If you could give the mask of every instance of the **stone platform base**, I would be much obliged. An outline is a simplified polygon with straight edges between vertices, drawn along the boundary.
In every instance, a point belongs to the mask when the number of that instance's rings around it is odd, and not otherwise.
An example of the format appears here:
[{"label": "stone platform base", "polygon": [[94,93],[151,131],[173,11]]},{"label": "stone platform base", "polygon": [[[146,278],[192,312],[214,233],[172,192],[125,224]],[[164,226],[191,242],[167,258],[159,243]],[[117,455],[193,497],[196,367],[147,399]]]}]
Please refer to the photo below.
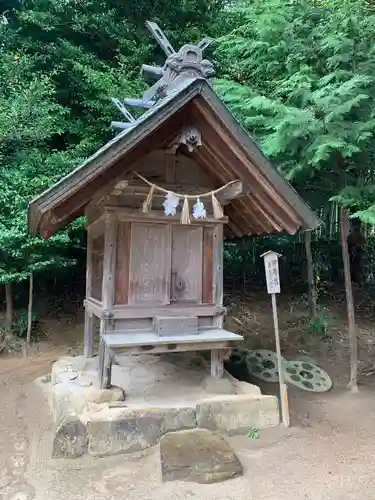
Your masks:
[{"label": "stone platform base", "polygon": [[[55,424],[55,428],[52,456],[56,458],[75,458],[86,453],[98,457],[139,451],[156,445],[165,434],[177,431],[200,428],[231,435],[236,434],[245,434],[252,429],[262,429],[279,425],[278,397],[262,395],[258,387],[238,381],[226,373],[224,379],[214,380],[207,376],[206,366],[192,367],[189,361],[185,366],[181,359],[177,360],[175,372],[173,376],[170,357],[167,362],[161,358],[155,361],[157,370],[156,380],[161,383],[160,387],[156,384],[144,392],[142,400],[130,394],[131,390],[125,385],[106,390],[98,389],[94,361],[79,357],[63,357],[53,365],[50,383],[43,385],[47,390]],[[144,368],[145,362],[149,373],[151,362],[148,357],[132,356],[131,366],[117,366],[119,373],[130,373],[137,363]],[[191,377],[188,394],[183,397],[188,389],[181,386],[187,383],[185,379]],[[144,382],[148,388],[150,381],[146,376]],[[159,373],[165,373],[165,381]],[[138,379],[139,391],[142,385]],[[149,396],[157,393],[157,398]]]}]

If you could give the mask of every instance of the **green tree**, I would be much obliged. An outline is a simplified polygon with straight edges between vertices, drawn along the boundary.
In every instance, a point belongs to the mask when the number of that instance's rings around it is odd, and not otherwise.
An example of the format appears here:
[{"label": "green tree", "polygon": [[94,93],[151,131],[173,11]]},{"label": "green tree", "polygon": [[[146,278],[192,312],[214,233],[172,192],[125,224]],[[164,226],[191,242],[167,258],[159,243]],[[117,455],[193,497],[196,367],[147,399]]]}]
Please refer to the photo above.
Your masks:
[{"label": "green tree", "polygon": [[7,307],[7,323],[10,327],[12,315],[12,305],[11,282],[25,280],[31,271],[70,264],[69,259],[64,256],[66,247],[70,242],[66,233],[60,234],[45,245],[40,239],[28,237],[27,230],[26,210],[28,202],[34,194],[48,187],[52,177],[56,178],[65,172],[71,158],[69,153],[60,153],[51,151],[50,142],[55,136],[63,132],[66,125],[66,113],[63,107],[55,102],[52,82],[44,75],[33,74],[30,78],[30,69],[26,58],[20,65],[17,56],[10,53],[3,53],[0,62],[0,175],[1,182],[0,201],[0,283],[6,285]]},{"label": "green tree", "polygon": [[314,0],[286,2],[275,0],[268,2],[253,0],[240,12],[247,19],[231,33],[219,40],[216,46],[216,54],[222,77],[216,86],[224,99],[246,127],[258,140],[264,152],[277,162],[282,173],[292,181],[302,195],[318,207],[333,199],[341,204],[343,255],[347,289],[349,325],[352,352],[351,387],[355,390],[357,382],[356,338],[346,244],[347,211],[365,222],[375,223],[374,188],[375,190],[373,159],[374,155],[375,103],[375,16],[372,5],[363,0],[351,0],[320,2]]},{"label": "green tree", "polygon": [[[0,9],[0,214],[0,284],[6,284],[8,320],[10,325],[12,304],[11,283],[24,280],[33,271],[72,264],[69,249],[76,243],[71,231],[64,231],[46,241],[28,236],[26,215],[28,202],[63,176],[114,135],[109,125],[115,114],[110,98],[136,96],[146,87],[139,75],[141,63],[154,62],[161,54],[143,24],[149,19],[159,22],[176,48],[186,41],[199,39],[208,33],[225,2],[221,0],[187,0],[183,2],[143,0],[136,3],[104,0],[83,1],[79,0],[3,0]],[[83,227],[79,220],[75,228]]]}]

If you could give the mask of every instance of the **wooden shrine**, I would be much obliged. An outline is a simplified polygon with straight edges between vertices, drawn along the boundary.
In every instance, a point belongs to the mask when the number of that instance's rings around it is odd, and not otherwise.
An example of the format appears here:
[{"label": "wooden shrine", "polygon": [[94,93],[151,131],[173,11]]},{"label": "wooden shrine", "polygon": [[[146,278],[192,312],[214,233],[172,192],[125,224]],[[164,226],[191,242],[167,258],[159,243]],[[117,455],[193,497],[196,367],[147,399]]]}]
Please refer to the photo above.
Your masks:
[{"label": "wooden shrine", "polygon": [[[142,71],[158,81],[138,99],[112,100],[127,121],[112,123],[122,131],[84,163],[47,191],[32,201],[29,207],[29,231],[47,238],[78,216],[85,215],[87,219],[87,281],[85,307],[85,356],[93,357],[93,339],[97,323],[100,327],[99,378],[102,387],[110,387],[112,359],[119,353],[128,352],[134,354],[205,350],[211,350],[211,376],[220,377],[223,372],[222,358],[243,338],[223,328],[223,244],[224,238],[282,233],[293,234],[299,230],[312,230],[320,223],[311,211],[271,165],[248,135],[235,120],[213,89],[210,80],[214,73],[212,64],[202,56],[210,41],[206,39],[196,45],[186,44],[176,53],[156,23],[146,23],[167,56],[163,68],[143,66]],[[144,111],[138,119],[133,116],[126,107],[136,107]]]}]

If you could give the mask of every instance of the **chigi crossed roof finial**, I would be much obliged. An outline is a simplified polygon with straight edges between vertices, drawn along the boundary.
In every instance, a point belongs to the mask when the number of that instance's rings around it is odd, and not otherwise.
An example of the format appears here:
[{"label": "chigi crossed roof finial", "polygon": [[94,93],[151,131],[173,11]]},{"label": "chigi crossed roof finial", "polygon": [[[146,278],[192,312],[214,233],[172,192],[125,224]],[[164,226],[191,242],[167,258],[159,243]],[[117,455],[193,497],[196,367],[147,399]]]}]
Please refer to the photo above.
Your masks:
[{"label": "chigi crossed roof finial", "polygon": [[213,40],[209,38],[205,38],[197,44],[185,44],[176,52],[162,31],[156,23],[147,21],[146,26],[150,31],[168,58],[163,66],[157,67],[146,65],[142,65],[141,72],[142,76],[148,79],[158,80],[142,95],[140,99],[121,99],[113,98],[112,101],[128,121],[126,122],[112,122],[112,127],[123,129],[129,128],[134,126],[136,120],[126,107],[127,106],[138,108],[146,110],[152,108],[158,100],[166,96],[182,83],[188,79],[195,78],[206,78],[209,82],[215,73],[212,63],[208,60],[203,58],[203,52]]}]

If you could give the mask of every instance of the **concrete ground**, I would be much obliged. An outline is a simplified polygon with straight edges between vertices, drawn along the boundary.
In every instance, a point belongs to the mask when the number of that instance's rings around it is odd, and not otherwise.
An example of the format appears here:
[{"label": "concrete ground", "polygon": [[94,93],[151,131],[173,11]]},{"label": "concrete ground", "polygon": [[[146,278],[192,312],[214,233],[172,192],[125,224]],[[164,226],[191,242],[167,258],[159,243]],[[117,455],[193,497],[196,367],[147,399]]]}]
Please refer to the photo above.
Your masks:
[{"label": "concrete ground", "polygon": [[244,467],[244,477],[216,485],[198,485],[190,483],[160,483],[158,450],[131,456],[121,455],[103,459],[54,460],[50,459],[52,422],[44,396],[32,380],[51,371],[51,363],[61,354],[51,351],[28,360],[8,358],[1,359],[0,368],[0,499],[13,500],[77,500],[112,500],[122,498],[126,500],[187,500],[191,499],[220,500],[346,500],[354,499],[369,500],[375,499],[375,433],[374,429],[375,401],[372,388],[366,388],[356,395],[339,390],[319,395],[296,391],[290,397],[293,427],[287,430],[279,428],[261,432],[258,440],[240,436],[230,440]]}]

